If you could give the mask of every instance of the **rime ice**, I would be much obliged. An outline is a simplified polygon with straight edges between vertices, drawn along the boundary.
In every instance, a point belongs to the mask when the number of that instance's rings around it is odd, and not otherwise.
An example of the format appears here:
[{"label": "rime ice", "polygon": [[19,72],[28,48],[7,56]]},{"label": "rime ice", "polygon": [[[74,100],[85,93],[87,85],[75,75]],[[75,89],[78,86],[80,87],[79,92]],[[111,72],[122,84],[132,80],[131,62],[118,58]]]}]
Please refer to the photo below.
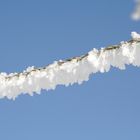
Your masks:
[{"label": "rime ice", "polygon": [[115,67],[124,70],[126,65],[131,65],[140,67],[140,36],[137,32],[132,32],[131,34],[133,42],[121,42],[121,44],[116,48],[107,48],[99,50],[95,49],[94,49],[88,53],[85,57],[75,58],[74,58],[69,61],[61,61],[55,62],[52,64],[44,68],[37,69],[33,67],[29,67],[22,73],[16,74],[18,73],[12,73],[8,75],[7,73],[0,73],[0,97],[2,98],[6,97],[9,99],[15,99],[18,95],[23,94],[28,94],[32,96],[34,92],[35,93],[40,94],[41,90],[43,89],[48,90],[55,89],[57,85],[63,85],[67,86],[71,85],[75,83],[82,84],[82,82],[86,81],[88,80],[90,75],[99,72],[103,73],[109,71],[111,67]]}]

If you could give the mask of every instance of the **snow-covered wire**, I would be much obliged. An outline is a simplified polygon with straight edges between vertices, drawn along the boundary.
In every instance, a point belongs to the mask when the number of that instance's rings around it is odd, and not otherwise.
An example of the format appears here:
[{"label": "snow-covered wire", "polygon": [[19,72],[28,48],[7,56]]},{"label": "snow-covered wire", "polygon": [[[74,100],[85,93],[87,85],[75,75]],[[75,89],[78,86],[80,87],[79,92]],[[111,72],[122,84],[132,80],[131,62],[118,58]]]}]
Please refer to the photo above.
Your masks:
[{"label": "snow-covered wire", "polygon": [[126,42],[122,42],[118,45],[113,45],[99,50],[95,49],[82,56],[78,57],[76,57],[62,61],[63,60],[55,61],[54,63],[42,68],[29,67],[24,71],[21,73],[13,73],[9,74],[5,73],[0,73],[0,98],[2,98],[6,97],[9,99],[15,99],[18,95],[23,94],[28,94],[32,96],[34,92],[40,94],[41,90],[44,89],[46,90],[55,89],[57,85],[63,85],[67,86],[76,83],[80,84],[84,81],[88,81],[90,75],[99,72],[104,73],[102,72],[107,72],[110,70],[111,66],[114,67],[121,69],[125,69],[125,65],[127,65],[132,64],[132,65],[140,67],[140,35],[135,32],[132,32],[131,35],[132,36],[132,40]]}]

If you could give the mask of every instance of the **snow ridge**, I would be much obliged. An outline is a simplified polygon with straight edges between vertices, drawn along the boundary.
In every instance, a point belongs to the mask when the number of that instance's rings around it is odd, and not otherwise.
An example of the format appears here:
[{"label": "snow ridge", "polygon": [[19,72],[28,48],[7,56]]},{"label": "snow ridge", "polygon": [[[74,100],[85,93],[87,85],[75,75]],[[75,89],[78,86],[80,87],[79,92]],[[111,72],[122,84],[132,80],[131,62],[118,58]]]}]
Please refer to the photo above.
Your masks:
[{"label": "snow ridge", "polygon": [[120,69],[123,70],[125,69],[125,65],[131,65],[140,67],[140,34],[136,33],[137,32],[132,32],[131,34],[132,38],[133,39],[127,42],[122,42],[118,45],[113,45],[106,48],[103,48],[99,50],[95,49],[92,50],[85,55],[78,57],[74,57],[74,58],[63,61],[62,60],[56,61],[54,63],[47,66],[43,68],[28,67],[26,70],[21,73],[13,73],[9,74],[5,73],[0,73],[0,98],[2,98],[6,97],[9,99],[14,99],[19,95],[24,94],[28,94],[32,96],[35,93],[40,94],[42,89],[48,90],[53,89],[55,89],[57,85],[63,85],[67,86],[71,85],[75,83],[82,84],[83,81],[88,81],[91,74],[94,74],[98,72],[104,73],[109,71],[111,67],[115,67]]}]

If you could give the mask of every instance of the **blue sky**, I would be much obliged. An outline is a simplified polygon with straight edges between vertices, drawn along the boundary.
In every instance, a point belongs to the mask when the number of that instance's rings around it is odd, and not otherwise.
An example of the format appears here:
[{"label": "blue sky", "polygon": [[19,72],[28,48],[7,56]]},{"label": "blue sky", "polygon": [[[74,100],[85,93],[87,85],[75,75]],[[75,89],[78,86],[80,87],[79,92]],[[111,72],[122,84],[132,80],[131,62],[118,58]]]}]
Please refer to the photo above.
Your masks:
[{"label": "blue sky", "polygon": [[[120,71],[116,69],[112,69],[109,73],[101,74],[97,74],[91,77],[89,81],[80,86],[76,85],[68,87],[59,86],[55,91],[43,91],[41,95],[35,95],[31,97],[27,95],[21,95],[14,101],[3,99],[0,100],[0,139],[5,140],[36,140],[40,139],[57,140],[126,140],[140,140],[140,91],[139,87],[140,77],[140,72],[139,68],[128,66],[126,71]],[[10,72],[21,71],[27,67],[34,65],[38,67],[46,65],[56,60],[68,58],[84,54],[93,48],[97,48],[104,47],[111,44],[115,44],[121,41],[130,39],[130,35],[131,31],[136,31],[140,32],[140,26],[139,22],[135,22],[130,19],[130,14],[134,8],[134,0],[108,0],[104,1],[94,0],[53,0],[47,1],[37,0],[11,1],[6,0],[4,1],[0,1],[0,71]]]}]

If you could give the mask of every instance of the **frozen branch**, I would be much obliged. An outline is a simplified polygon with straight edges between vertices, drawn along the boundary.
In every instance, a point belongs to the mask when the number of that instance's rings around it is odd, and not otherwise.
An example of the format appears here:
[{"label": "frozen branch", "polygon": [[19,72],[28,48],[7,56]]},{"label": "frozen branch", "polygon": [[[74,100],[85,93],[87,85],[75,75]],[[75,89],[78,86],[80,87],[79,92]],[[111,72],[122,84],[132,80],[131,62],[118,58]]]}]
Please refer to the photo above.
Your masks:
[{"label": "frozen branch", "polygon": [[63,60],[56,61],[52,64],[49,65],[45,67],[40,68],[30,67],[21,73],[13,73],[9,74],[5,73],[0,73],[0,97],[2,98],[6,97],[9,99],[15,99],[18,95],[22,94],[26,94],[33,95],[33,93],[37,93],[40,94],[42,88],[46,90],[55,89],[57,85],[63,85],[67,86],[76,83],[80,84],[84,81],[88,81],[90,75],[99,72],[104,73],[102,72],[107,72],[110,70],[111,66],[114,67],[118,68],[122,70],[125,69],[125,65],[131,65],[140,67],[140,35],[135,32],[131,32],[132,40],[125,42],[121,42],[121,43],[117,45],[113,45],[99,50],[95,49],[82,56],[69,59],[62,61]]}]

